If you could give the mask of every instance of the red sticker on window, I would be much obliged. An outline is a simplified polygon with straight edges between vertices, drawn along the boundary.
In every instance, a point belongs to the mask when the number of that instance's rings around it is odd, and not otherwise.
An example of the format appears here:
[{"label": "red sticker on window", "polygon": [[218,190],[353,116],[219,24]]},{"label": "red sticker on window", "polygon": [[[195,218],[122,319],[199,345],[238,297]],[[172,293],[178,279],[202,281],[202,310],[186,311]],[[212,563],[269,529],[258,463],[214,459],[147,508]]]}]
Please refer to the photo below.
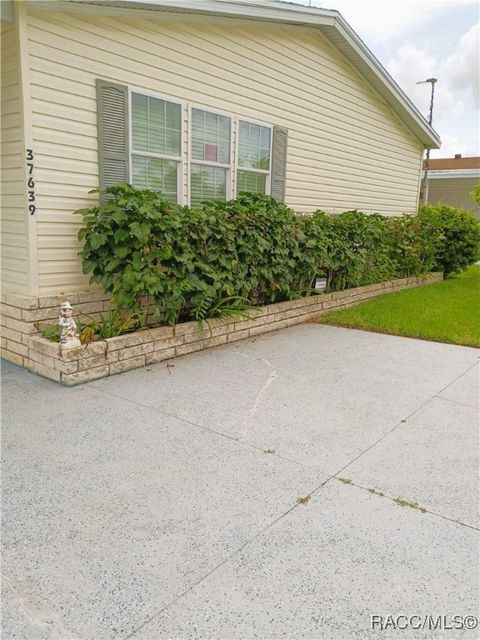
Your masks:
[{"label": "red sticker on window", "polygon": [[217,162],[217,145],[205,144],[204,147],[204,159],[207,161]]}]

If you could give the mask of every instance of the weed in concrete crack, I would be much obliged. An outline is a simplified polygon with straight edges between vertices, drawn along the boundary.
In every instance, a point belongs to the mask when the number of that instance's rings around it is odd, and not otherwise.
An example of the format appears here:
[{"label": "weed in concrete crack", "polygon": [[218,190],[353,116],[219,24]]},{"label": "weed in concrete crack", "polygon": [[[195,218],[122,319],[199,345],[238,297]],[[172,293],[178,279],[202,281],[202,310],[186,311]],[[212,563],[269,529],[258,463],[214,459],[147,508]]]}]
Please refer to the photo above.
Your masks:
[{"label": "weed in concrete crack", "polygon": [[310,500],[311,496],[309,495],[306,496],[297,498],[297,503],[299,504],[305,504]]},{"label": "weed in concrete crack", "polygon": [[400,506],[405,507],[409,507],[413,509],[417,509],[421,511],[422,513],[426,513],[427,510],[424,508],[419,506],[417,502],[411,502],[398,497],[393,501]]},{"label": "weed in concrete crack", "polygon": [[338,478],[336,479],[345,484],[352,484],[352,480],[347,478],[338,477]]},{"label": "weed in concrete crack", "polygon": [[263,452],[266,454],[275,454],[276,452],[276,450],[271,448],[266,448],[268,449],[263,449]]},{"label": "weed in concrete crack", "polygon": [[368,488],[368,491],[373,494],[384,497],[384,493],[373,488]]}]

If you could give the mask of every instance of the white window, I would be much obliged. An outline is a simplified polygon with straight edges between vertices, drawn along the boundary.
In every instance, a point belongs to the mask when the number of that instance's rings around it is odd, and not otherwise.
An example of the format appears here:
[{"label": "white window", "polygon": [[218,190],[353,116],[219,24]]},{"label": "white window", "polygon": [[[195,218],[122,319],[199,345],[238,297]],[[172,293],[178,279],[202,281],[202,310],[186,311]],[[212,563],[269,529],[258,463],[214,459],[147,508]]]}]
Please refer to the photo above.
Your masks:
[{"label": "white window", "polygon": [[[199,206],[202,201],[214,199],[228,200],[243,191],[269,194],[271,190],[272,127],[191,106],[187,113],[186,106],[172,100],[130,89],[130,180],[134,187],[161,191],[165,198],[178,203],[186,202],[190,193],[190,206]],[[184,123],[188,119],[190,131],[190,145],[188,153],[183,145]],[[188,185],[184,179],[184,161],[188,161]],[[237,141],[236,159],[232,151],[232,140],[235,136]]]},{"label": "white window", "polygon": [[251,122],[240,120],[238,129],[237,194],[242,191],[254,192],[266,194],[270,192],[271,174],[271,160],[272,132],[271,127],[261,125]]},{"label": "white window", "polygon": [[180,187],[181,181],[181,105],[158,98],[138,93],[132,91],[131,96],[131,178],[133,186],[161,191],[164,196],[170,200],[178,203],[181,199]]},{"label": "white window", "polygon": [[226,200],[231,195],[231,119],[226,116],[192,107],[191,112],[191,146],[190,169],[190,206],[198,206],[203,200],[218,199]]}]

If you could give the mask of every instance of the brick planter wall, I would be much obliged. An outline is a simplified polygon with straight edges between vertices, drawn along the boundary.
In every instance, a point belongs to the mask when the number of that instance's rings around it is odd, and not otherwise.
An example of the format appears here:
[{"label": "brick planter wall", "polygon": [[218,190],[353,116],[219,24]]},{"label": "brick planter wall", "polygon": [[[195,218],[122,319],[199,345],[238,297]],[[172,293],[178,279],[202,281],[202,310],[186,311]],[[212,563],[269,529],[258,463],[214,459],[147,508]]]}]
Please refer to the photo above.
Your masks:
[{"label": "brick planter wall", "polygon": [[69,300],[74,307],[75,318],[82,312],[93,314],[108,310],[110,297],[97,291],[36,298],[9,294],[2,296],[2,357],[43,376],[66,385],[73,385],[151,364],[200,350],[224,344],[301,323],[321,315],[324,311],[348,307],[372,297],[404,289],[430,284],[442,280],[442,273],[433,273],[421,278],[412,277],[269,305],[253,310],[250,319],[235,317],[223,321],[215,319],[203,323],[202,329],[197,322],[182,323],[176,326],[147,329],[130,334],[97,342],[71,350],[62,349],[61,345],[50,342],[38,335],[42,324],[48,323],[52,324],[57,320],[60,301]]}]

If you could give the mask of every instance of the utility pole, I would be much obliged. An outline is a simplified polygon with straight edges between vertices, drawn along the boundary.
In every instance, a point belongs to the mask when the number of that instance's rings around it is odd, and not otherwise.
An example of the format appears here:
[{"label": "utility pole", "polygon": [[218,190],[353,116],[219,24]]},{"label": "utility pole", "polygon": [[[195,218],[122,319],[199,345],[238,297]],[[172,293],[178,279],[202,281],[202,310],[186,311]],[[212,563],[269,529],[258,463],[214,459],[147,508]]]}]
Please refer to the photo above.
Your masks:
[{"label": "utility pole", "polygon": [[[423,200],[424,204],[428,204],[428,181],[427,183],[429,167],[430,152],[430,148],[427,148],[426,152],[425,165],[425,172],[424,176],[422,192]],[[433,110],[434,98],[435,84],[437,81],[437,79],[432,77],[424,81],[420,81],[415,84],[431,84],[431,96],[429,114],[429,120],[428,118],[429,125],[432,125],[433,117]]]}]

